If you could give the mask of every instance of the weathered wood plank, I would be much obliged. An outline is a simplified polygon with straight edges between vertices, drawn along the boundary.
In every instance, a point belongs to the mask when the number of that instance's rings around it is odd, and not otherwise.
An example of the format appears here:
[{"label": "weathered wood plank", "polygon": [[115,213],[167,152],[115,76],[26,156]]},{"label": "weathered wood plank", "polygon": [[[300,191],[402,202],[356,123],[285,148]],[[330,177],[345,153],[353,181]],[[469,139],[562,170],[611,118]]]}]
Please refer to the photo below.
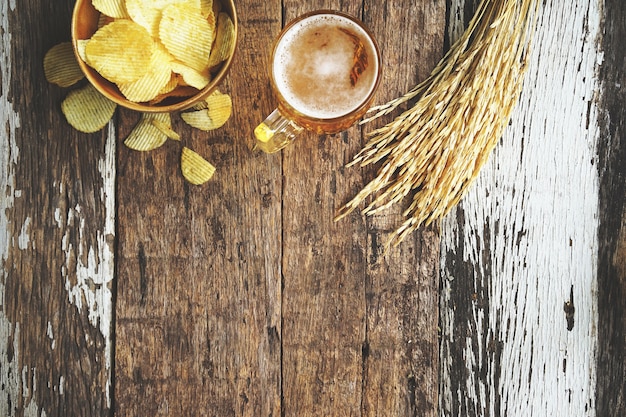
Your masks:
[{"label": "weathered wood plank", "polygon": [[[385,213],[373,219],[366,219],[356,212],[338,223],[332,221],[337,209],[357,192],[367,181],[368,171],[345,167],[363,143],[361,127],[354,127],[341,134],[324,136],[306,134],[283,152],[284,189],[283,216],[284,243],[283,264],[284,281],[283,302],[283,390],[285,415],[304,416],[337,415],[435,415],[437,384],[437,314],[421,314],[422,309],[436,312],[438,238],[434,229],[418,233],[386,257],[382,255],[384,239],[398,219],[397,213]],[[383,53],[384,77],[379,96],[382,102],[404,92],[430,71],[443,52],[442,30],[446,6],[442,2],[413,4],[374,2],[358,3],[298,2],[287,1],[285,5],[285,21],[289,20],[304,12],[324,7],[340,9],[363,19],[378,39]]]},{"label": "weathered wood plank", "polygon": [[71,416],[108,416],[110,404],[111,349],[110,326],[112,311],[111,282],[113,278],[113,159],[116,144],[110,130],[91,135],[79,134],[67,125],[58,106],[67,91],[47,84],[42,67],[44,52],[57,43],[69,40],[69,22],[73,3],[68,1],[43,4],[34,1],[5,2],[0,5],[2,56],[0,115],[4,128],[0,137],[0,318],[0,416],[66,415]]},{"label": "weathered wood plank", "polygon": [[[334,211],[360,181],[358,177],[345,172],[343,166],[360,145],[360,134],[357,128],[330,137],[304,134],[290,147],[283,151],[283,219],[284,241],[283,262],[283,410],[285,416],[315,416],[327,414],[332,410],[336,415],[353,416],[360,415],[362,401],[363,367],[363,345],[365,338],[365,290],[363,278],[366,272],[366,251],[364,245],[364,225],[360,216],[354,216],[341,223],[333,223]],[[335,8],[359,17],[362,11],[358,2],[315,2],[284,1],[285,23],[305,12],[322,8]]]},{"label": "weathered wood plank", "polygon": [[626,11],[621,0],[605,0],[603,11],[603,38],[600,45],[604,54],[604,61],[599,73],[602,87],[599,121],[601,132],[597,153],[600,182],[599,207],[598,304],[598,358],[596,402],[596,415],[615,417],[626,415],[626,106],[626,70],[624,64],[626,53]]},{"label": "weathered wood plank", "polygon": [[[281,292],[280,281],[281,209],[280,162],[250,151],[253,123],[263,116],[258,109],[259,102],[267,102],[266,56],[261,52],[279,30],[281,10],[279,2],[238,1],[240,40],[234,67],[220,90],[233,96],[234,115],[224,128],[210,134],[190,129],[175,115],[174,128],[182,134],[182,143],[209,159],[218,167],[214,179],[199,188],[183,181],[179,168],[180,144],[172,142],[153,152],[140,154],[120,146],[118,154],[118,227],[119,233],[116,332],[116,416],[154,415],[158,414],[183,416],[280,415],[281,382],[280,378]],[[119,134],[123,140],[138,116],[124,111]]]},{"label": "weathered wood plank", "polygon": [[543,2],[530,67],[521,99],[510,126],[473,188],[454,213],[445,221],[442,236],[442,387],[441,414],[458,416],[563,415],[595,416],[595,401],[598,305],[597,301],[598,235],[598,143],[599,137],[597,95],[600,86],[596,73],[603,57],[597,45],[601,32],[602,10],[598,2],[574,1]]},{"label": "weathered wood plank", "polygon": [[[374,416],[437,416],[439,363],[438,356],[439,227],[433,226],[417,232],[384,256],[384,245],[393,230],[402,222],[401,207],[393,207],[382,214],[366,217],[367,239],[367,273],[365,278],[366,314],[363,397],[363,416]],[[375,30],[383,55],[384,75],[377,97],[377,103],[383,103],[402,95],[428,76],[444,53],[445,2],[396,1],[392,2],[369,2],[365,4],[364,20],[367,25]],[[363,127],[364,133],[373,130],[376,125],[390,121],[394,115]],[[364,180],[375,177],[374,167],[363,170]]]}]

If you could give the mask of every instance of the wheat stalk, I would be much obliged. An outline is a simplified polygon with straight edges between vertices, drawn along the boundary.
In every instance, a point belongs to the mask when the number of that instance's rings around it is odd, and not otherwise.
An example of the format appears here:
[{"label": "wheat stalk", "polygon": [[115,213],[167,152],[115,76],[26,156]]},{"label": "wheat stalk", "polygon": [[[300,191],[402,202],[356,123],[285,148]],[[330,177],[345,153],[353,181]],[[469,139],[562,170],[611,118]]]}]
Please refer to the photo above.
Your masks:
[{"label": "wheat stalk", "polygon": [[356,196],[339,210],[337,220],[349,214],[369,197],[376,195],[372,202],[362,210],[364,214],[371,215],[398,203],[411,194],[412,202],[403,213],[405,220],[390,237],[386,245],[397,244],[422,224],[427,224],[446,215],[460,200],[476,177],[502,134],[520,94],[540,0],[482,0],[468,27],[432,72],[428,78],[403,96],[371,110],[376,113],[361,123],[366,123],[390,113],[406,102],[417,97],[417,102],[386,125],[371,132],[367,143],[349,165],[359,164],[364,166],[382,161],[377,174]]}]

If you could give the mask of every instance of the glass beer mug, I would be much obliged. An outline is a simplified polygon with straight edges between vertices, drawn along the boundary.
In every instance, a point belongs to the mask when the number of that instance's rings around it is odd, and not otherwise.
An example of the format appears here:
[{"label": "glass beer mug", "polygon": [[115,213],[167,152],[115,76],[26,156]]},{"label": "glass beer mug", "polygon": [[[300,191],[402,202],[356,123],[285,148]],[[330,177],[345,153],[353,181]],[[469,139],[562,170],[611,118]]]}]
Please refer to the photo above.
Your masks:
[{"label": "glass beer mug", "polygon": [[340,12],[328,10],[320,10],[302,15],[289,23],[281,32],[272,51],[269,74],[273,92],[278,102],[277,108],[260,124],[255,128],[256,147],[268,153],[279,151],[291,142],[306,129],[321,134],[330,134],[339,132],[352,126],[368,109],[380,80],[381,70],[381,60],[377,44],[369,31],[355,18]]}]

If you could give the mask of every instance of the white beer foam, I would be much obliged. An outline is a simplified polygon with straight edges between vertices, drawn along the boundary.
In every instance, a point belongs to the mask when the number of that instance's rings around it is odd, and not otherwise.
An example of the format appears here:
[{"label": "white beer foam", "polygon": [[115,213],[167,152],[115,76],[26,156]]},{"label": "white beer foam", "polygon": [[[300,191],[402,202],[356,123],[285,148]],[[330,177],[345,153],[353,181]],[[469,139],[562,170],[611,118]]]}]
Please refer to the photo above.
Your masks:
[{"label": "white beer foam", "polygon": [[[307,17],[293,26],[281,38],[276,48],[273,71],[276,87],[287,102],[297,111],[312,118],[325,119],[340,117],[356,109],[368,98],[374,87],[378,70],[378,61],[373,43],[367,33],[359,26],[346,17],[330,14]],[[337,39],[324,45],[324,49],[314,49],[309,47],[298,46],[302,35],[318,29],[322,37],[330,32],[329,25],[338,26],[349,30],[360,38],[365,44],[366,50],[372,51],[369,56],[367,73],[372,73],[372,77],[361,77],[355,87],[350,83],[350,73],[354,64],[353,60],[355,44],[348,36],[336,29],[339,33]],[[302,60],[298,66],[293,58],[297,57]],[[306,90],[304,94],[294,91],[297,89]]]}]

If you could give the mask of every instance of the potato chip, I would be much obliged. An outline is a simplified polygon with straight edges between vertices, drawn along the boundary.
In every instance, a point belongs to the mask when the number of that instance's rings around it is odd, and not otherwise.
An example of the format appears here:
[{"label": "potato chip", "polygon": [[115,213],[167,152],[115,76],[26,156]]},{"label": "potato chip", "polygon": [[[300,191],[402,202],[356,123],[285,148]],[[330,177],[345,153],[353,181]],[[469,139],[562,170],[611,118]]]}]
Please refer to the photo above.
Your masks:
[{"label": "potato chip", "polygon": [[85,49],[86,62],[108,80],[115,83],[125,83],[137,80],[146,73],[155,47],[155,42],[147,31],[141,26],[129,20],[116,20],[100,28],[87,43]]},{"label": "potato chip", "polygon": [[170,79],[167,84],[163,87],[159,93],[162,94],[166,94],[172,91],[177,87],[179,82],[177,74],[176,74],[172,72],[170,76]]},{"label": "potato chip", "polygon": [[208,85],[211,79],[211,76],[208,69],[200,72],[195,69],[188,66],[183,63],[176,61],[172,62],[172,71],[177,74],[181,76],[184,83],[189,86],[193,87],[199,90],[203,89],[207,85]]},{"label": "potato chip", "polygon": [[232,113],[232,102],[231,97],[216,90],[205,100],[206,104],[206,109],[202,109],[188,112],[181,113],[181,117],[186,123],[195,128],[206,131],[214,130],[223,126],[230,117]]},{"label": "potato chip", "polygon": [[232,98],[227,94],[222,94],[219,90],[215,90],[210,96],[205,99],[208,107],[208,112],[216,128],[223,126],[230,117],[232,113]]},{"label": "potato chip", "polygon": [[70,125],[81,132],[92,133],[102,129],[110,120],[113,116],[117,105],[97,91],[90,83],[81,88],[70,92],[61,105],[62,111]]},{"label": "potato chip", "polygon": [[103,14],[110,17],[117,18],[127,18],[129,17],[125,7],[125,0],[92,0],[92,4],[95,9],[99,11]]},{"label": "potato chip", "polygon": [[[208,18],[212,13],[214,18],[216,16],[214,6],[215,8],[214,1],[212,0],[200,0],[200,3],[201,15],[206,18]],[[215,3],[219,3],[219,1],[215,1]]]},{"label": "potato chip", "polygon": [[180,141],[181,139],[180,135],[172,129],[171,120],[165,121],[157,119],[153,119],[151,122],[154,126],[167,136],[168,138],[173,140]]},{"label": "potato chip", "polygon": [[161,19],[162,11],[164,8],[172,4],[188,4],[196,8],[200,8],[200,0],[126,0],[126,7],[131,19],[145,28],[153,37],[158,38],[159,30],[159,23]]},{"label": "potato chip", "polygon": [[159,26],[159,38],[171,54],[178,60],[201,73],[207,69],[210,55],[214,38],[214,30],[208,19],[201,16],[200,9],[185,3],[179,4],[171,4],[163,9],[161,19]]},{"label": "potato chip", "polygon": [[129,148],[138,151],[149,151],[160,147],[167,141],[168,136],[155,126],[154,121],[158,121],[166,125],[171,125],[171,117],[169,113],[142,113],[141,118],[123,143]]},{"label": "potato chip", "polygon": [[204,159],[204,158],[194,151],[186,147],[183,146],[181,158],[181,170],[184,177],[187,181],[195,185],[200,185],[211,179],[215,172],[216,168],[209,162]]},{"label": "potato chip", "polygon": [[78,55],[78,56],[82,61],[87,62],[85,53],[86,45],[89,40],[76,40],[76,51]]},{"label": "potato chip", "polygon": [[52,47],[45,55],[43,63],[45,76],[48,82],[55,84],[61,87],[69,87],[73,85],[84,77],[74,52],[73,47],[71,42],[63,42]]},{"label": "potato chip", "polygon": [[216,26],[215,44],[211,52],[209,59],[208,66],[212,69],[227,59],[232,55],[235,44],[235,28],[232,20],[228,14],[222,12],[218,14]]},{"label": "potato chip", "polygon": [[118,83],[119,90],[128,100],[136,102],[144,102],[152,100],[160,94],[163,89],[167,86],[171,79],[172,75],[171,59],[170,56],[162,46],[158,45],[155,49],[146,73],[138,79],[129,83]]},{"label": "potato chip", "polygon": [[213,122],[209,116],[208,109],[203,109],[205,110],[200,110],[181,113],[181,117],[186,123],[195,128],[206,131],[214,130],[214,126]]}]

